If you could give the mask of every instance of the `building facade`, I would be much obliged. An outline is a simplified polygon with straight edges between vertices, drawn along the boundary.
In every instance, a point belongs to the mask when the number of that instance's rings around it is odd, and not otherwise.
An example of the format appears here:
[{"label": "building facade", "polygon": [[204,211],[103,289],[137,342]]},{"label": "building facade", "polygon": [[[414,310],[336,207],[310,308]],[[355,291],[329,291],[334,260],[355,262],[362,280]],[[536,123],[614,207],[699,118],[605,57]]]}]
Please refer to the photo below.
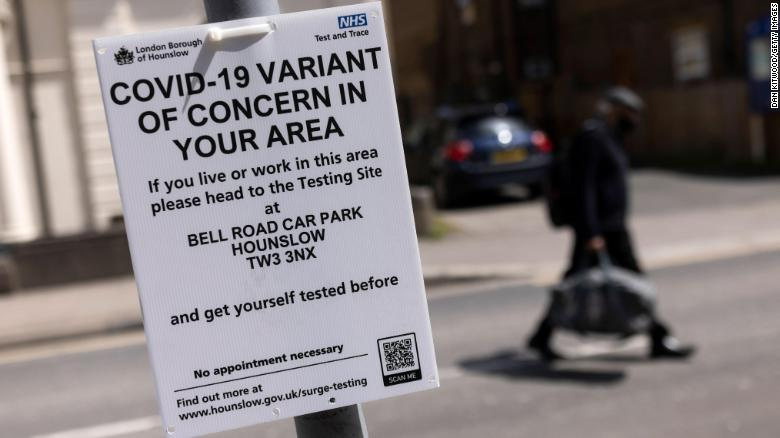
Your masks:
[{"label": "building facade", "polygon": [[[636,88],[648,101],[645,130],[632,147],[639,156],[740,161],[780,161],[780,121],[777,114],[755,114],[748,103],[746,27],[769,12],[765,3],[755,0],[479,0],[394,0],[385,2],[401,118],[408,122],[429,114],[439,105],[516,99],[534,123],[548,130],[558,141],[567,139],[591,110],[596,97],[608,85],[621,84]],[[141,32],[203,23],[204,15],[201,0],[0,0],[0,241],[6,242],[72,235],[109,229],[122,213],[90,40],[100,36]],[[281,0],[282,10],[293,11],[349,4],[355,0]]]},{"label": "building facade", "polygon": [[[778,145],[762,141],[771,130],[774,117],[754,114],[750,110],[748,90],[748,58],[746,37],[749,24],[768,13],[767,3],[755,0],[657,0],[650,2],[631,0],[557,0],[556,4],[557,66],[553,80],[557,128],[569,133],[586,112],[590,110],[594,95],[610,84],[622,84],[636,89],[646,100],[648,105],[643,132],[633,146],[637,154],[658,159],[711,160],[725,162],[778,161]],[[756,122],[763,133],[756,133]]]},{"label": "building facade", "polygon": [[428,2],[394,0],[392,11],[397,50],[398,88],[400,100],[412,116],[428,112],[437,105],[489,100],[516,99],[532,121],[550,131],[558,141],[565,141],[593,110],[594,101],[606,87],[619,84],[634,88],[649,102],[643,132],[631,146],[637,155],[655,160],[708,160],[730,162],[780,162],[779,122],[777,114],[757,114],[750,111],[748,91],[748,55],[746,35],[749,24],[769,13],[767,3],[756,0],[437,0]]}]

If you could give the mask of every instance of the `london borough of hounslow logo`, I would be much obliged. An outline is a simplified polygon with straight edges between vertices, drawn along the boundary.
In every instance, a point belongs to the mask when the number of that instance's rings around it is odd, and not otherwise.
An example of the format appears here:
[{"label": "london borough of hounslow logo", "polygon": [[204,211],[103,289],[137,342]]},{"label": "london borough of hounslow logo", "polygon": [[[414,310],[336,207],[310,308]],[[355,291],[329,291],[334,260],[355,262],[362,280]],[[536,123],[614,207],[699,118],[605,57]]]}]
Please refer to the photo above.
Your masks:
[{"label": "london borough of hounslow logo", "polygon": [[115,60],[118,65],[124,65],[133,64],[135,57],[133,51],[128,50],[123,45],[114,55]]}]

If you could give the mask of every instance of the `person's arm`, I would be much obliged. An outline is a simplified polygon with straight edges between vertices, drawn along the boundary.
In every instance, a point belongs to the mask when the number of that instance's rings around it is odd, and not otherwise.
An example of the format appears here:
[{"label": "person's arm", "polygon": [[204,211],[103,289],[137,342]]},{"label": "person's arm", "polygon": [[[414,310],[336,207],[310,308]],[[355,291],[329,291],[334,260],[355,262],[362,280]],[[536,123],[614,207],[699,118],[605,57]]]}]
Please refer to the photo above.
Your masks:
[{"label": "person's arm", "polygon": [[604,243],[602,238],[598,213],[597,182],[601,152],[603,145],[596,132],[586,132],[579,137],[574,147],[572,159],[573,176],[572,182],[575,192],[575,215],[574,226],[579,237],[586,240],[590,249],[595,250],[601,249]]}]

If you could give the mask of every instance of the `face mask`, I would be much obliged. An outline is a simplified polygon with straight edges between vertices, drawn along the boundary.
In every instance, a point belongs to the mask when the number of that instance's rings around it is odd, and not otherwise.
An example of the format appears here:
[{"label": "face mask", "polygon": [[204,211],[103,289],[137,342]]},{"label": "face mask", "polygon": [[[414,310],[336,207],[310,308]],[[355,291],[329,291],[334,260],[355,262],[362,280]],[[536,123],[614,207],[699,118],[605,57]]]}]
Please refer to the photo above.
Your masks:
[{"label": "face mask", "polygon": [[627,135],[634,131],[637,127],[637,123],[633,120],[626,117],[622,117],[617,120],[617,124],[616,128],[617,132],[621,135]]}]

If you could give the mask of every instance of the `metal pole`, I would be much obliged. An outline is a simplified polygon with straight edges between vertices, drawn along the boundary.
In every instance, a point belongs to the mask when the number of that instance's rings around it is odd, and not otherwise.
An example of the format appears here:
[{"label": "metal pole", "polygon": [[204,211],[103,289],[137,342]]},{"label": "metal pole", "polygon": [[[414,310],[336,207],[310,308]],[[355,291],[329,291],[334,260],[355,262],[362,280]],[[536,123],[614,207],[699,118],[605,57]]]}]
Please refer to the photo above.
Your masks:
[{"label": "metal pole", "polygon": [[277,0],[204,0],[207,19],[210,23],[245,18],[274,15],[279,14],[280,10],[279,5]]},{"label": "metal pole", "polygon": [[365,421],[361,405],[351,405],[341,408],[295,417],[295,425],[298,438],[367,438],[368,434],[366,428]]},{"label": "metal pole", "polygon": [[[295,417],[295,423],[298,438],[368,438],[362,408],[359,404],[306,415]],[[217,22],[237,19],[280,14],[278,0],[204,0],[204,4],[208,22],[212,23]]]},{"label": "metal pole", "polygon": [[37,197],[41,226],[41,233],[43,237],[51,237],[51,217],[48,200],[48,188],[46,183],[45,168],[43,160],[42,145],[38,123],[39,119],[33,92],[34,82],[29,34],[27,27],[27,16],[24,2],[20,0],[14,0],[13,5],[17,18],[17,36],[19,48],[19,55],[22,67],[22,78],[23,100],[26,114],[30,143],[30,149],[35,176],[35,181],[37,188]]}]

